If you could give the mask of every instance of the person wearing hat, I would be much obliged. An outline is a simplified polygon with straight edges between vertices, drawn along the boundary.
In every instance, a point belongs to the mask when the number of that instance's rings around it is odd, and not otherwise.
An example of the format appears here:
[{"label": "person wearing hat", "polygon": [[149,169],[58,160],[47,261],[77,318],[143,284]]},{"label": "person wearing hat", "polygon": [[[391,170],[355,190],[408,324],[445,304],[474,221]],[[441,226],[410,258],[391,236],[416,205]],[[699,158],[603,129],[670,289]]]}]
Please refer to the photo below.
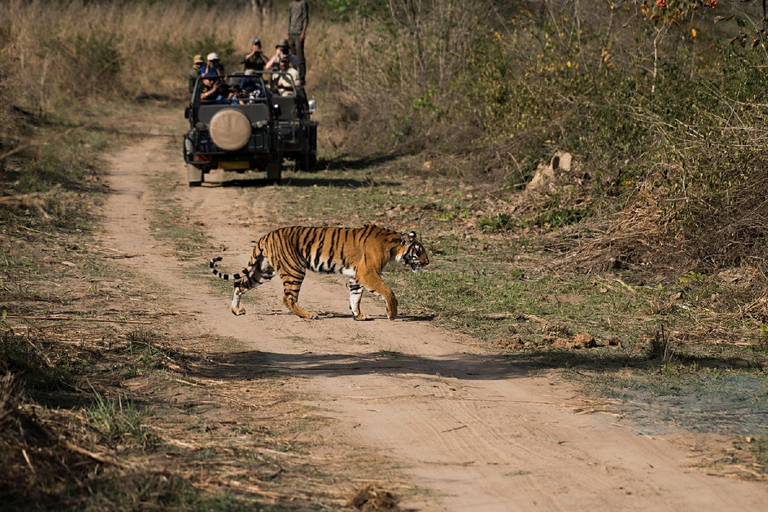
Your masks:
[{"label": "person wearing hat", "polygon": [[188,82],[189,92],[192,93],[194,92],[195,85],[197,81],[201,74],[202,67],[205,62],[201,55],[195,55],[193,61],[193,66],[190,71],[188,75]]},{"label": "person wearing hat", "polygon": [[271,59],[266,64],[265,69],[276,72],[280,69],[279,65],[280,59],[284,56],[288,56],[293,66],[297,69],[299,68],[299,61],[296,55],[290,54],[290,47],[287,40],[285,40],[275,46],[275,53]]},{"label": "person wearing hat", "polygon": [[273,83],[275,84],[276,92],[281,96],[295,96],[294,84],[297,89],[301,88],[302,83],[297,69],[292,66],[289,56],[285,55],[280,58],[280,72],[273,75]]},{"label": "person wearing hat", "polygon": [[296,55],[298,59],[297,66],[301,80],[304,81],[306,72],[306,63],[304,49],[305,40],[309,18],[309,6],[306,0],[292,0],[289,9],[289,14],[287,39],[290,45],[290,53]]},{"label": "person wearing hat", "polygon": [[213,74],[221,76],[225,75],[224,66],[220,62],[218,54],[214,52],[212,52],[207,55],[207,62],[201,71],[201,75],[206,75]]},{"label": "person wearing hat", "polygon": [[228,103],[231,92],[227,84],[223,82],[216,73],[207,73],[203,75],[203,87],[200,95],[200,99],[205,102]]},{"label": "person wearing hat", "polygon": [[258,71],[264,70],[267,60],[261,50],[261,41],[258,39],[253,39],[251,45],[251,52],[243,57],[243,70],[245,71],[250,69]]}]

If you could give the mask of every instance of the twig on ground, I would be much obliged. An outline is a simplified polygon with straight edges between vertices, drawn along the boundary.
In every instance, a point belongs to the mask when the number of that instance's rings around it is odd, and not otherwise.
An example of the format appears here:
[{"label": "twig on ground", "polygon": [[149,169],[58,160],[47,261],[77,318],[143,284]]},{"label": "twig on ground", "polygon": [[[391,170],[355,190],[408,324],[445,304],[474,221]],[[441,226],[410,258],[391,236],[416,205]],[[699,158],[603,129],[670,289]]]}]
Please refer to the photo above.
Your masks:
[{"label": "twig on ground", "polygon": [[153,323],[149,321],[131,320],[125,320],[109,319],[89,317],[70,317],[48,316],[31,316],[9,315],[6,318],[12,318],[26,320],[58,321],[70,321],[93,322],[104,322],[108,323],[131,324],[151,325]]},{"label": "twig on ground", "polygon": [[73,443],[66,441],[64,443],[65,447],[75,452],[79,453],[95,460],[106,464],[110,464],[121,468],[125,468],[127,466],[125,464],[107,455],[98,453],[92,452],[73,444]]}]

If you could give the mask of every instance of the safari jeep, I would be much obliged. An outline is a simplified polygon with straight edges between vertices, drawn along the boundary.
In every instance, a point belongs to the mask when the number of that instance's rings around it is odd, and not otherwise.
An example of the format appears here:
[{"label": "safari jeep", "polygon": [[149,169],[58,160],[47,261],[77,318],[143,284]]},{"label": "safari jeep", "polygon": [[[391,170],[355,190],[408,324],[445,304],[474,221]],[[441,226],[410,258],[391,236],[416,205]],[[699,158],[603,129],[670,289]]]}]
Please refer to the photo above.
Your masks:
[{"label": "safari jeep", "polygon": [[[304,93],[293,85],[294,96],[279,96],[271,92],[266,81],[273,74],[265,72],[257,75],[236,74],[219,77],[198,79],[190,104],[184,111],[190,127],[183,137],[183,152],[187,169],[189,186],[200,186],[204,180],[205,174],[214,169],[233,170],[239,172],[253,170],[266,171],[268,180],[280,182],[284,157],[293,159],[297,169],[312,169],[316,161],[317,122],[309,120],[314,108],[314,101],[307,102]],[[249,93],[233,101],[211,95],[203,99],[204,89],[217,80],[236,86]]]}]

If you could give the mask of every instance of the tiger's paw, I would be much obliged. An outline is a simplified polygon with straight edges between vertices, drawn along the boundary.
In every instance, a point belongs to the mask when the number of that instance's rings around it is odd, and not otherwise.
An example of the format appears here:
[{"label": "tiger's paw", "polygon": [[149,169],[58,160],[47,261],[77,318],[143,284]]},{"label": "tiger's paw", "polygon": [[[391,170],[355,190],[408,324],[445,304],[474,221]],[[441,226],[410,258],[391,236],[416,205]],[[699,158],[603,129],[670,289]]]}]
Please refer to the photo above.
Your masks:
[{"label": "tiger's paw", "polygon": [[244,308],[240,307],[236,308],[232,308],[232,310],[233,314],[237,316],[243,315],[247,312],[246,311]]},{"label": "tiger's paw", "polygon": [[366,314],[361,313],[353,315],[354,320],[359,321],[365,321],[369,319],[369,316]]}]

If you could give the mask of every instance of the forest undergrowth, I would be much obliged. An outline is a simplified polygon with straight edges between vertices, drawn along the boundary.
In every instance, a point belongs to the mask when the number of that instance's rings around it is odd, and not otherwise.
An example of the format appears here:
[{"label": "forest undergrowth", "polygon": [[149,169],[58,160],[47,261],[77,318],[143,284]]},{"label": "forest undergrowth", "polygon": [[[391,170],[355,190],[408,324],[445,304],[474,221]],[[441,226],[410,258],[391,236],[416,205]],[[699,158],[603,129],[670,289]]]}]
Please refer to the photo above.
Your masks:
[{"label": "forest undergrowth", "polygon": [[[403,223],[417,211],[434,232],[438,255],[461,245],[467,251],[457,262],[482,261],[487,273],[459,272],[452,280],[436,272],[419,283],[436,298],[422,305],[454,328],[482,330],[500,323],[467,311],[467,303],[442,301],[440,293],[475,297],[500,292],[499,304],[532,288],[523,278],[533,270],[509,264],[507,248],[530,248],[552,277],[525,305],[543,308],[551,289],[565,292],[593,279],[596,294],[609,298],[615,287],[631,298],[639,294],[651,316],[680,312],[684,294],[698,310],[712,312],[703,323],[693,312],[677,341],[704,345],[715,338],[752,354],[718,359],[727,368],[706,378],[729,385],[730,372],[746,372],[758,395],[765,387],[764,355],[768,350],[768,176],[768,29],[763,3],[721,1],[515,2],[318,0],[308,39],[308,94],[319,103],[321,163],[329,174],[371,162],[395,182],[405,176],[444,187],[418,204],[406,204],[405,196],[379,195],[370,203],[388,213],[380,220]],[[66,273],[68,265],[41,266],[49,242],[73,258],[92,258],[76,240],[94,229],[89,210],[105,194],[99,153],[123,142],[99,122],[145,101],[184,106],[187,74],[193,55],[218,51],[228,69],[236,69],[253,36],[261,38],[268,53],[283,37],[283,12],[268,20],[256,19],[248,2],[113,2],[10,0],[0,14],[0,226],[3,230],[3,304],[69,304],[70,299],[18,281],[50,280]],[[43,389],[66,395],[82,366],[96,355],[72,349],[51,360],[51,340],[3,328],[0,422],[21,426],[43,445],[58,449],[37,454],[55,468],[38,480],[42,494],[62,492],[55,472],[79,468],[62,488],[76,494],[88,488],[87,476],[100,461],[101,452],[83,447],[117,445],[108,425],[88,429],[89,420],[98,424],[98,391],[90,391],[91,417],[35,411]],[[628,356],[653,363],[645,375],[594,380],[588,384],[609,394],[661,392],[664,383],[701,379],[702,357],[669,352],[669,335],[660,329],[646,340],[651,354]],[[529,311],[533,348],[500,333],[501,347],[527,360],[538,359],[541,339],[558,332],[559,321],[540,321]],[[152,474],[147,481],[130,480],[161,502],[188,485],[166,474]],[[128,423],[115,427],[131,447],[152,448],[153,437]],[[34,457],[28,452],[8,465],[21,471],[3,477],[17,485]],[[121,350],[132,343],[130,329],[99,335]],[[233,497],[189,495],[179,509],[210,497],[225,509]],[[122,419],[138,412],[111,395],[102,406],[118,407]],[[356,187],[357,213],[372,198]],[[110,472],[93,489],[102,492],[119,472]],[[761,437],[754,445],[765,469],[765,441]],[[39,368],[41,382],[18,377]],[[306,193],[323,202],[323,188]],[[383,178],[369,175],[372,192]],[[74,437],[57,438],[67,428]],[[56,336],[74,336],[64,328]]]}]

